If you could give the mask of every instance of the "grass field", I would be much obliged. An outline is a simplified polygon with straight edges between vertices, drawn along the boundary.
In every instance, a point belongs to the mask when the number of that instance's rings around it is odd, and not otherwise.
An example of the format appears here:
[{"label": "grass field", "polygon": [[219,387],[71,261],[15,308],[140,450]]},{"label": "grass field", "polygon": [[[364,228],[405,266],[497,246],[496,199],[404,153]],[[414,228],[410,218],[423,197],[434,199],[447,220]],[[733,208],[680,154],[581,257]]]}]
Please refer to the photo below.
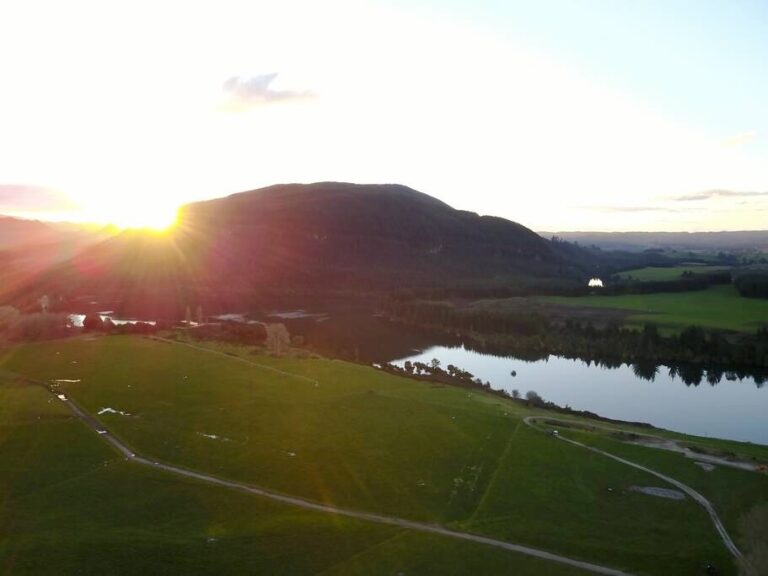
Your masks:
[{"label": "grass field", "polygon": [[[603,431],[589,431],[558,428],[561,434],[588,445],[594,446],[611,453],[649,467],[681,481],[707,497],[714,505],[724,523],[734,528],[732,535],[743,541],[746,535],[740,532],[738,519],[759,503],[768,503],[768,478],[763,475],[723,466],[716,466],[714,470],[702,474],[700,468],[691,460],[671,452],[649,447],[631,444],[614,439]],[[751,552],[745,549],[745,553]]]},{"label": "grass field", "polygon": [[[691,501],[671,501],[620,490],[631,485],[656,485],[658,481],[644,473],[556,440],[523,425],[522,417],[532,413],[521,405],[478,392],[417,382],[345,362],[317,359],[278,359],[248,355],[248,359],[311,379],[303,380],[179,345],[132,337],[112,337],[29,345],[6,351],[1,368],[35,378],[79,380],[61,387],[93,415],[108,407],[131,415],[104,413],[97,417],[140,453],[165,461],[327,503],[451,525],[642,574],[695,574],[705,560],[717,562],[724,574],[736,573],[705,512]],[[514,573],[538,573],[528,558],[424,535],[399,532],[287,509],[217,489],[181,482],[115,459],[92,433],[60,414],[45,417],[72,430],[25,439],[30,453],[24,452],[24,435],[44,434],[32,411],[15,433],[0,435],[0,461],[27,462],[16,485],[23,498],[6,498],[14,514],[24,516],[29,527],[14,541],[31,563],[37,556],[25,548],[56,537],[65,525],[85,523],[87,530],[68,534],[74,560],[81,559],[76,549],[102,533],[114,551],[122,536],[141,539],[152,550],[183,548],[221,524],[232,537],[231,562],[281,562],[281,555],[295,552],[296,538],[312,551],[304,561],[328,566],[295,565],[293,573],[396,573],[395,566],[420,566],[413,573],[493,573],[521,565]],[[1,410],[28,414],[23,401],[14,398],[20,387],[9,387]],[[56,492],[36,508],[34,495],[52,490],[46,482],[77,494]],[[89,527],[88,505],[99,508],[101,525]],[[258,541],[259,560],[237,548]],[[141,514],[128,503],[154,498],[163,505],[140,505]],[[350,543],[330,560],[336,538]],[[560,567],[546,567],[546,574],[571,573]],[[13,560],[7,544],[0,544],[0,555]],[[21,433],[21,447],[6,448]],[[109,498],[110,490],[119,490],[119,503]],[[45,410],[62,410],[45,401]],[[738,510],[727,520],[736,523]],[[121,520],[110,529],[110,518]]]},{"label": "grass field", "polygon": [[755,331],[761,324],[768,323],[768,300],[741,297],[732,285],[725,286],[713,286],[705,290],[677,293],[660,293],[636,295],[568,297],[541,297],[540,300],[558,305],[628,310],[634,312],[628,319],[628,324],[639,324],[650,322],[669,328],[680,329],[690,325],[712,328],[750,332]]},{"label": "grass field", "polygon": [[640,281],[661,281],[679,279],[684,272],[699,273],[715,272],[729,269],[728,267],[720,266],[710,266],[701,265],[697,266],[656,267],[648,267],[626,271],[617,275],[625,279],[630,278]]},{"label": "grass field", "polygon": [[577,576],[583,572],[547,562],[490,548],[292,508],[249,496],[172,477],[122,460],[40,387],[0,380],[0,573],[5,575],[264,574],[444,574],[461,575],[514,573],[529,576],[545,573],[560,576]]}]

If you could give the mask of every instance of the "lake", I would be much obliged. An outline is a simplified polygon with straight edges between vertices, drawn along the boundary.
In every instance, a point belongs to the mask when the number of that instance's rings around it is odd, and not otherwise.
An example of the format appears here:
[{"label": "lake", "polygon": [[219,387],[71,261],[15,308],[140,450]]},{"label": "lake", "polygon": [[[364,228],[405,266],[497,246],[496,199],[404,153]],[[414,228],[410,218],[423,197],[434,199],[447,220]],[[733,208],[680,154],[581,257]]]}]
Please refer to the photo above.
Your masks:
[{"label": "lake", "polygon": [[401,367],[406,360],[428,363],[434,358],[439,359],[443,368],[451,364],[468,371],[491,384],[492,388],[510,391],[517,389],[521,395],[532,389],[546,400],[578,410],[588,410],[605,417],[630,421],[647,422],[655,426],[689,434],[768,444],[768,386],[758,386],[752,378],[730,380],[725,378],[715,385],[710,385],[705,379],[697,386],[685,384],[680,377],[671,377],[663,365],[652,381],[637,376],[629,365],[609,369],[581,361],[552,356],[545,360],[532,362],[480,353],[458,346],[439,345],[398,357],[391,362]]}]

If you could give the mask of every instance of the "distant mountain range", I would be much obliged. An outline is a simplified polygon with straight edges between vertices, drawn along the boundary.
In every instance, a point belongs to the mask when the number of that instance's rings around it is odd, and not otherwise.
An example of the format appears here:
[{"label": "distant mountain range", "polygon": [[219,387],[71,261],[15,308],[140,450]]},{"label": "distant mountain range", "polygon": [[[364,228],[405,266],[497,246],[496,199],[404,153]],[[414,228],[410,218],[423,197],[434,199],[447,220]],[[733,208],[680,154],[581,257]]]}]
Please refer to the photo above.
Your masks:
[{"label": "distant mountain range", "polygon": [[596,246],[606,250],[642,251],[648,249],[658,249],[674,251],[757,251],[768,252],[768,231],[734,231],[712,232],[590,232],[539,232],[543,238],[556,237],[585,246]]}]

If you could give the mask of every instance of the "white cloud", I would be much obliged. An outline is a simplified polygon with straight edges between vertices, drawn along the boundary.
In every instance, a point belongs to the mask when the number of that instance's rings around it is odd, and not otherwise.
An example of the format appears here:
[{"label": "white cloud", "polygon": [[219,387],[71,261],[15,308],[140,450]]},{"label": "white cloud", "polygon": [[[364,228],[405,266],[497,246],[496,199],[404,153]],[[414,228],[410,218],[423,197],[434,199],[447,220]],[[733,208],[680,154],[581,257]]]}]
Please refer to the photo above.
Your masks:
[{"label": "white cloud", "polygon": [[676,196],[672,200],[680,202],[696,201],[709,200],[719,198],[751,198],[768,196],[768,192],[762,191],[749,191],[727,190],[719,190],[709,190]]},{"label": "white cloud", "polygon": [[271,87],[278,73],[265,74],[247,77],[234,76],[224,82],[223,87],[226,97],[226,101],[222,108],[229,110],[242,110],[271,103],[306,99],[314,97],[314,94],[308,91],[281,90]]},{"label": "white cloud", "polygon": [[758,136],[758,132],[755,130],[749,130],[729,138],[724,141],[723,145],[727,147],[734,147],[741,146],[747,144],[752,141]]},{"label": "white cloud", "polygon": [[77,209],[78,205],[62,192],[44,187],[16,184],[0,184],[0,211],[7,213],[57,212]]}]

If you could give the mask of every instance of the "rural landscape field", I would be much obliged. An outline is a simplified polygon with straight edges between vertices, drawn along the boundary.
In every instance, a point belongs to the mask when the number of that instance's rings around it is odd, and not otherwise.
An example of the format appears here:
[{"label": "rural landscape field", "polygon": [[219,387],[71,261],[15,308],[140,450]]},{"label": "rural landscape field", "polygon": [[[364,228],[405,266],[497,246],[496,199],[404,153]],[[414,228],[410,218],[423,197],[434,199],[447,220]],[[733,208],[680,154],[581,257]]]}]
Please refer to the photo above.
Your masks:
[{"label": "rural landscape field", "polygon": [[667,0],[408,0],[165,0],[0,1],[0,528],[0,576],[509,576],[768,576],[768,143],[767,8],[758,2]]},{"label": "rural landscape field", "polygon": [[[48,571],[39,565],[42,549],[54,545],[57,555],[51,573],[81,565],[83,554],[100,556],[94,567],[119,566],[121,570],[207,572],[214,563],[232,571],[244,566],[293,573],[390,573],[394,571],[473,573],[512,569],[519,573],[584,573],[573,567],[471,542],[450,542],[450,538],[392,525],[301,509],[132,462],[117,453],[67,407],[71,401],[96,418],[99,426],[146,459],[343,509],[362,510],[521,544],[638,573],[678,574],[695,571],[703,558],[727,567],[730,560],[706,512],[694,501],[679,502],[633,492],[631,487],[656,483],[652,476],[581,448],[567,445],[537,424],[549,422],[549,413],[486,394],[440,384],[427,385],[352,364],[318,358],[276,360],[234,348],[227,354],[213,348],[204,351],[185,343],[131,336],[82,338],[13,347],[3,356],[3,482],[7,496],[4,507],[5,553],[20,572]],[[765,489],[765,475],[724,467],[709,473],[682,456],[625,444],[613,438],[617,429],[645,431],[627,426],[605,428],[590,420],[569,418],[562,433],[676,476],[717,503],[726,524],[738,535],[739,521]],[[679,437],[703,448],[734,451],[745,459],[768,459],[768,448]],[[456,561],[468,553],[474,560],[458,569]],[[685,546],[677,538],[685,532]]]},{"label": "rural landscape field", "polygon": [[641,325],[645,322],[652,322],[662,327],[680,330],[690,325],[742,332],[755,332],[763,326],[764,320],[768,315],[768,300],[741,298],[734,286],[728,286],[716,286],[692,293],[660,293],[611,297],[601,296],[587,296],[579,298],[555,297],[547,297],[545,301],[570,306],[582,306],[592,308],[608,308],[628,311],[627,323]]}]

